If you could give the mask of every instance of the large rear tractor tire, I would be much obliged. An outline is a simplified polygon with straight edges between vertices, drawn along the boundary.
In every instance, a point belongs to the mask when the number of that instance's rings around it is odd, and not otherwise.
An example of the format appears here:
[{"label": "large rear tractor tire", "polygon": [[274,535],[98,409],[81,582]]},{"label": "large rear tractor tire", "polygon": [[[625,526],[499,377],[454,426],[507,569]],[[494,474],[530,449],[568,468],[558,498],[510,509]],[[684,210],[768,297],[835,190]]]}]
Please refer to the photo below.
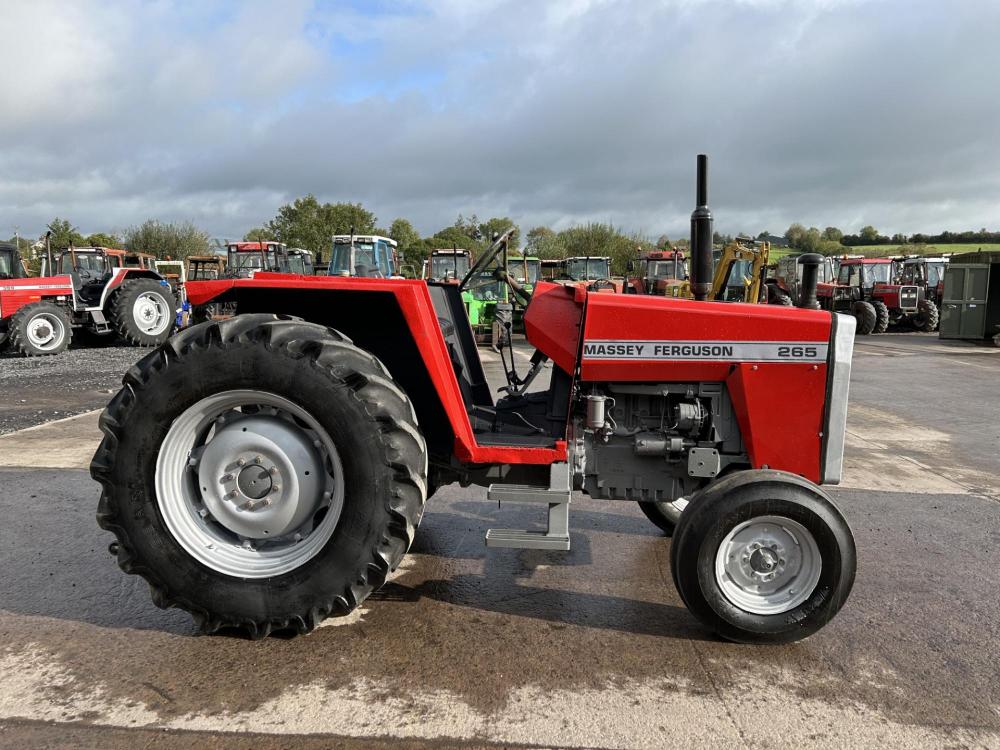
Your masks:
[{"label": "large rear tractor tire", "polygon": [[914,328],[919,331],[930,332],[937,330],[939,323],[939,310],[936,304],[931,300],[926,299],[920,302],[918,312],[911,318]]},{"label": "large rear tractor tire", "polygon": [[168,287],[151,278],[140,278],[125,281],[112,298],[110,306],[110,318],[120,337],[131,345],[148,347],[162,345],[170,336],[174,327],[177,306],[175,297]]},{"label": "large rear tractor tire", "polygon": [[768,469],[730,474],[693,496],[681,516],[672,541],[671,562],[675,583],[686,606],[704,624],[726,640],[747,643],[784,643],[799,640],[819,630],[838,613],[852,589],[856,568],[856,553],[852,532],[838,509],[821,489],[794,475]]},{"label": "large rear tractor tire", "polygon": [[378,360],[332,329],[281,316],[252,314],[198,325],[185,330],[133,367],[99,421],[105,436],[91,464],[91,474],[103,487],[97,517],[99,525],[117,536],[117,561],[123,570],[146,578],[158,607],[179,607],[191,613],[203,632],[235,627],[258,639],[274,631],[308,632],[327,616],[347,615],[384,582],[408,550],[422,514],[427,491],[427,452],[412,405]]},{"label": "large rear tractor tire", "polygon": [[857,321],[857,326],[856,331],[858,335],[868,335],[874,332],[877,321],[877,315],[873,305],[865,301],[856,301],[853,305],[852,312]]},{"label": "large rear tractor tire", "polygon": [[888,328],[890,320],[890,316],[888,308],[884,302],[880,301],[871,302],[876,314],[876,322],[872,333],[877,334],[882,334],[886,332]]},{"label": "large rear tractor tire", "polygon": [[52,355],[58,354],[66,350],[72,337],[71,321],[64,308],[54,303],[42,301],[24,306],[12,315],[8,325],[9,337],[8,347],[11,351],[25,357]]}]

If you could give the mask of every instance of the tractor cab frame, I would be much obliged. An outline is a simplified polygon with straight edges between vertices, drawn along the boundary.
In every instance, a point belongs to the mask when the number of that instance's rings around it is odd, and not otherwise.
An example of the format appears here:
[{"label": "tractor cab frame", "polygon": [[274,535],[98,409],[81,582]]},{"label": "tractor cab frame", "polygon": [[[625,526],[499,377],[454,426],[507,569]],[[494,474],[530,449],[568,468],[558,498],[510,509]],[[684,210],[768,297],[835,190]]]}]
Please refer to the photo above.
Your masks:
[{"label": "tractor cab frame", "polygon": [[335,235],[333,239],[331,257],[327,272],[328,276],[368,277],[381,278],[398,278],[400,274],[396,240],[376,235],[351,235]]}]

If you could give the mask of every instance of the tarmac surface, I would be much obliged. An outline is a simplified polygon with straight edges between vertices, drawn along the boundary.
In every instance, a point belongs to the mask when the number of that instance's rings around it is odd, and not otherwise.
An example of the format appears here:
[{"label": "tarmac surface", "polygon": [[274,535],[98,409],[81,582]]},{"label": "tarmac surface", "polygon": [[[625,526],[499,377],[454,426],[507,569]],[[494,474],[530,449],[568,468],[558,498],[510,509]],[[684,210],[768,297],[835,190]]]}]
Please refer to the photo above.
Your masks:
[{"label": "tarmac surface", "polygon": [[[517,527],[543,520],[537,507],[493,507],[480,488],[443,487],[430,501],[412,550],[393,579],[349,618],[329,621],[308,637],[253,642],[233,636],[198,636],[185,612],[156,609],[141,578],[123,575],[106,550],[112,537],[95,526],[98,489],[85,470],[98,440],[95,411],[0,436],[0,747],[339,747],[450,748],[517,746],[626,748],[699,747],[1000,747],[1000,398],[1000,350],[943,342],[932,336],[893,334],[859,339],[854,362],[845,482],[831,492],[853,526],[860,556],[857,583],[845,608],[829,626],[804,642],[776,648],[728,644],[710,636],[684,608],[670,581],[669,542],[633,505],[574,497],[570,518],[573,549],[568,553],[486,549],[482,537],[489,526]],[[0,378],[7,393],[0,414],[22,397],[40,411],[36,384],[3,375],[11,360],[0,360]],[[93,394],[67,389],[61,413],[93,409]],[[495,354],[482,350],[492,380],[500,373]],[[109,383],[95,376],[91,389],[116,388],[121,369]]]}]

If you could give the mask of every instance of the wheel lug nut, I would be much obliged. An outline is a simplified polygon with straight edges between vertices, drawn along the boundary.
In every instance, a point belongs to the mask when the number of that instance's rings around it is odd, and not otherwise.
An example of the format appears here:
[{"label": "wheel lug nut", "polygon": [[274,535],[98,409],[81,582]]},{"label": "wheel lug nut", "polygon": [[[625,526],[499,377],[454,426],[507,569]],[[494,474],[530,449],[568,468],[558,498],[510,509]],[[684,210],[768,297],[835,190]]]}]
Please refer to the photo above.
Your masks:
[{"label": "wheel lug nut", "polygon": [[272,489],[272,493],[277,493],[281,491],[281,486],[279,485],[274,485]]},{"label": "wheel lug nut", "polygon": [[262,456],[258,455],[254,457],[254,462],[258,464],[262,463]]},{"label": "wheel lug nut", "polygon": [[225,483],[233,480],[233,478],[234,478],[232,474],[226,474],[221,477],[219,481],[222,483]]},{"label": "wheel lug nut", "polygon": [[270,467],[269,472],[272,476],[278,474],[278,470],[277,467]]},{"label": "wheel lug nut", "polygon": [[237,465],[240,466],[245,466],[247,460],[243,458],[239,458],[237,461]]}]

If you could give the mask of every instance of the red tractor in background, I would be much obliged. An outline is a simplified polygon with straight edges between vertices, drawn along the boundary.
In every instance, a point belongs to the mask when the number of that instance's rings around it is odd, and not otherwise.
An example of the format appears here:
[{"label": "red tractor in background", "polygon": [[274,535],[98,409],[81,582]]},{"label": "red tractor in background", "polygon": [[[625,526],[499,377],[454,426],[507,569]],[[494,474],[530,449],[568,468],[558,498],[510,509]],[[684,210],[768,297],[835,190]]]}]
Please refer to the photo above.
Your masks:
[{"label": "red tractor in background", "polygon": [[[126,342],[139,346],[155,346],[164,343],[172,332],[176,321],[177,301],[168,284],[161,275],[146,267],[125,267],[127,252],[103,247],[71,248],[57,254],[47,250],[39,277],[14,277],[0,282],[0,341],[22,356],[35,356],[61,353],[68,347],[74,328],[102,337],[116,334]],[[137,257],[136,263],[145,263],[144,257]]]},{"label": "red tractor in background", "polygon": [[628,268],[629,275],[625,289],[626,293],[645,294],[661,296],[678,296],[671,293],[670,288],[678,283],[689,279],[689,271],[687,259],[683,251],[678,249],[662,251],[654,251],[642,254],[636,261],[629,261]]},{"label": "red tractor in background", "polygon": [[610,256],[574,256],[565,258],[562,265],[563,275],[557,282],[565,285],[578,287],[589,291],[611,293],[623,293],[625,286],[625,279],[612,276]]},{"label": "red tractor in background", "polygon": [[860,334],[885,332],[890,324],[908,323],[917,330],[932,331],[938,324],[938,310],[936,305],[926,298],[921,287],[916,285],[896,283],[893,273],[893,261],[888,258],[846,258],[841,260],[836,281],[829,284],[819,284],[817,294],[820,303],[824,308],[834,310],[851,310],[858,319],[858,330]]},{"label": "red tractor in background", "polygon": [[[767,280],[767,295],[769,303],[787,306],[794,306],[800,301],[803,275],[803,267],[798,261],[799,255],[789,255],[781,258],[770,268],[770,275]],[[823,257],[817,271],[817,284],[829,285],[834,281],[835,275],[833,260],[829,257]]]},{"label": "red tractor in background", "polygon": [[928,303],[926,317],[915,322],[923,324],[922,330],[937,330],[939,322],[939,313],[943,298],[945,269],[950,260],[950,256],[928,257],[924,256],[903,258],[894,260],[893,277],[896,282],[905,285],[915,285],[922,290],[924,298]]},{"label": "red tractor in background", "polygon": [[[445,483],[485,485],[491,502],[537,503],[544,512],[546,530],[489,529],[484,538],[489,548],[569,550],[569,510],[574,489],[609,502],[636,502],[669,535],[672,576],[683,603],[706,627],[735,642],[791,642],[819,630],[838,613],[852,588],[857,560],[852,534],[843,516],[819,484],[840,481],[855,319],[824,311],[712,302],[712,217],[707,205],[706,159],[699,156],[698,205],[692,217],[693,300],[605,293],[540,281],[529,295],[501,266],[496,276],[526,301],[526,338],[537,349],[521,373],[513,355],[498,400],[491,394],[461,296],[461,285],[407,279],[267,276],[190,283],[191,303],[232,302],[238,315],[185,329],[132,369],[100,420],[105,436],[90,469],[102,488],[97,522],[117,538],[110,548],[122,570],[145,577],[159,606],[185,608],[205,632],[237,627],[258,638],[275,631],[309,632],[325,617],[347,615],[384,582],[406,555],[428,500]],[[476,264],[488,269],[507,244],[511,231],[498,238]],[[546,390],[528,391],[547,361],[552,363]]]}]

